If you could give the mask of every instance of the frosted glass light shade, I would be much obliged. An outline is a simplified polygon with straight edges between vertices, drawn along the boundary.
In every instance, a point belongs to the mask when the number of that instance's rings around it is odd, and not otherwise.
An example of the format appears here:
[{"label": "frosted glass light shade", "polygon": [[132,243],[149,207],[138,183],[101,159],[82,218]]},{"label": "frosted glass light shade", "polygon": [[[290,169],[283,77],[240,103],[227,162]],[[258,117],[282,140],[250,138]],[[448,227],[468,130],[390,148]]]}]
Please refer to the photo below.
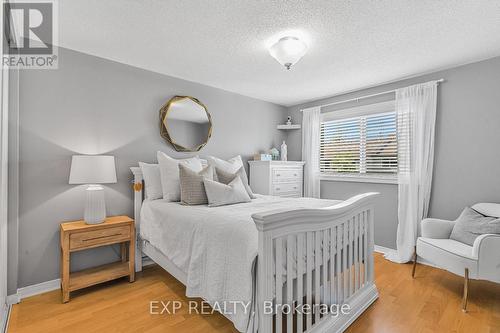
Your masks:
[{"label": "frosted glass light shade", "polygon": [[72,158],[69,180],[69,184],[95,184],[116,183],[117,181],[116,175],[115,160],[114,156],[96,155],[74,155]]},{"label": "frosted glass light shade", "polygon": [[304,56],[307,51],[307,45],[296,37],[287,36],[282,38],[270,47],[269,51],[270,55],[274,58],[288,70],[295,64]]}]

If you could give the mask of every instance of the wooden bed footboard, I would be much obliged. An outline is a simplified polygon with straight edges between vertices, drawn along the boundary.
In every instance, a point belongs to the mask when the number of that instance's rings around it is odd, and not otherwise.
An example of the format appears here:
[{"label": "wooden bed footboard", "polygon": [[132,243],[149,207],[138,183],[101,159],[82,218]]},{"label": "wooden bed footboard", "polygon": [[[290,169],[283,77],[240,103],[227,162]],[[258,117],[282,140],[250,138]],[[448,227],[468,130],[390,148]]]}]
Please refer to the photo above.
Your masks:
[{"label": "wooden bed footboard", "polygon": [[257,303],[259,323],[259,333],[285,332],[292,333],[313,332],[342,332],[379,296],[374,283],[373,251],[374,247],[373,234],[373,199],[378,193],[366,193],[358,195],[331,207],[316,209],[304,209],[272,211],[253,215],[259,234],[257,281]]}]

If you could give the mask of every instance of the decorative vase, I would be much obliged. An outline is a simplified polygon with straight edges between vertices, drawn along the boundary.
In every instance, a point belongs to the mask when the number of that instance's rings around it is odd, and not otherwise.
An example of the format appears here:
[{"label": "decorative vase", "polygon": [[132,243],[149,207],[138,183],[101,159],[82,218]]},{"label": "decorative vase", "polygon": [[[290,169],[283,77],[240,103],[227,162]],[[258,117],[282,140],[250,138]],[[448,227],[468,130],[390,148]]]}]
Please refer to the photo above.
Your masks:
[{"label": "decorative vase", "polygon": [[287,146],[285,141],[284,140],[281,146],[281,161],[287,161]]}]

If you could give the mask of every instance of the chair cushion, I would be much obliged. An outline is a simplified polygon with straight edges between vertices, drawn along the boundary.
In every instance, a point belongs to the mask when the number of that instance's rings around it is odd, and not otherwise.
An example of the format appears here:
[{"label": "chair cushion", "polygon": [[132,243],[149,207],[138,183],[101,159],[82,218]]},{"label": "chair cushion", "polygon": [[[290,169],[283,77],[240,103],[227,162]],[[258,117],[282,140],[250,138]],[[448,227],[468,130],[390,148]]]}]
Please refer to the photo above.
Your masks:
[{"label": "chair cushion", "polygon": [[473,247],[463,243],[450,239],[437,239],[420,237],[422,238],[418,238],[423,242],[451,253],[457,255],[464,257],[464,258],[477,259],[473,257]]},{"label": "chair cushion", "polygon": [[445,269],[457,275],[463,276],[465,268],[469,269],[470,278],[477,278],[478,265],[478,261],[473,254],[472,247],[454,240],[448,239],[436,239],[419,237],[417,241],[417,255],[436,266]]},{"label": "chair cushion", "polygon": [[500,234],[500,218],[485,216],[481,214],[473,209],[466,207],[456,221],[451,232],[450,239],[458,241],[472,246],[477,237],[483,234]]}]

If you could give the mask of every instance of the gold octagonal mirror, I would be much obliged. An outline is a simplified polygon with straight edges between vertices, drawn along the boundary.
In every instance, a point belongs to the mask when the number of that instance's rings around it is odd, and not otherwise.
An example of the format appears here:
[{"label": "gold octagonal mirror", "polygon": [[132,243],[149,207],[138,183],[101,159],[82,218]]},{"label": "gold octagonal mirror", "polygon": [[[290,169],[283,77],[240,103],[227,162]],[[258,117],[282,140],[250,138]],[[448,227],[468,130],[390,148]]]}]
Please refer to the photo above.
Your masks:
[{"label": "gold octagonal mirror", "polygon": [[185,152],[192,152],[199,151],[208,141],[211,135],[212,127],[211,117],[204,104],[194,97],[186,96],[173,96],[160,110],[160,135],[173,146],[175,150]]}]

